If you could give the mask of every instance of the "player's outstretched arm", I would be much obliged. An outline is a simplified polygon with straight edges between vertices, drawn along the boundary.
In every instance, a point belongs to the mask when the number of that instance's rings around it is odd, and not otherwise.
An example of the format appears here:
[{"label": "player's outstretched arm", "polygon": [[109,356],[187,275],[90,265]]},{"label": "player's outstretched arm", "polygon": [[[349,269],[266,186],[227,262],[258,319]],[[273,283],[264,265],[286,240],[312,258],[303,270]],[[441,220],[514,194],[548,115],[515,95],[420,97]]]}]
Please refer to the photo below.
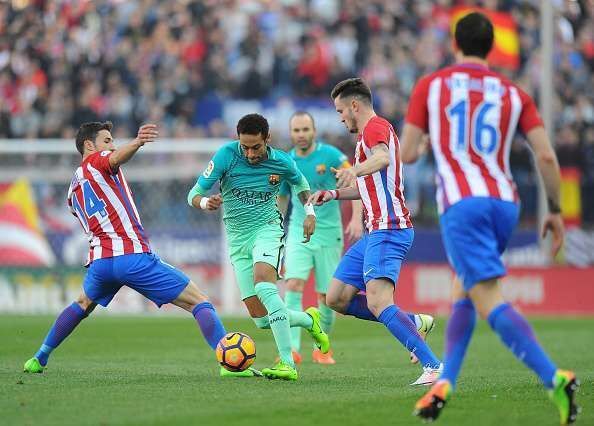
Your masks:
[{"label": "player's outstretched arm", "polygon": [[415,163],[427,150],[429,139],[422,129],[412,124],[406,123],[404,127],[401,139],[401,152],[400,152],[402,163]]},{"label": "player's outstretched arm", "polygon": [[111,168],[115,171],[123,164],[129,161],[138,150],[141,147],[146,143],[150,143],[154,142],[158,135],[157,125],[153,124],[146,124],[140,127],[136,138],[129,143],[115,150],[109,157],[109,161]]},{"label": "player's outstretched arm", "polygon": [[544,219],[542,232],[543,238],[550,230],[552,235],[551,255],[555,256],[561,248],[564,238],[564,226],[560,206],[560,184],[561,180],[558,160],[543,126],[538,126],[529,131],[526,136],[534,154],[537,166],[542,176],[547,197],[549,212]]},{"label": "player's outstretched arm", "polygon": [[323,190],[317,191],[308,198],[308,203],[318,206],[335,199],[344,200],[360,200],[360,195],[357,187],[350,187],[346,188],[332,190]]}]

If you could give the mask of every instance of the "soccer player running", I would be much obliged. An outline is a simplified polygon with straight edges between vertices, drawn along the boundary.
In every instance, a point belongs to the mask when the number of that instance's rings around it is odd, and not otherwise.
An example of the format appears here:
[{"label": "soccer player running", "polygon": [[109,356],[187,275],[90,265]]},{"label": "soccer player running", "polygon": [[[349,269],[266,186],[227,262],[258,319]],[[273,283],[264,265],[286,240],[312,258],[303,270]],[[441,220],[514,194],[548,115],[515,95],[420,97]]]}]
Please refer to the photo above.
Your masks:
[{"label": "soccer player running", "polygon": [[99,304],[106,307],[123,285],[130,287],[152,301],[159,307],[164,304],[171,303],[189,312],[193,315],[210,347],[214,350],[218,342],[226,333],[224,328],[213,306],[199,288],[185,274],[163,261],[152,251],[121,166],[130,160],[143,145],[154,142],[158,135],[157,127],[152,124],[143,125],[133,141],[116,149],[111,133],[112,122],[89,122],[81,125],[76,136],[76,147],[83,158],[73,177],[68,192],[68,205],[71,212],[79,221],[90,242],[90,248],[86,265],[88,269],[80,296],[58,316],[37,353],[24,364],[24,372],[43,373],[50,355],[93,310]]},{"label": "soccer player running", "polygon": [[[282,182],[288,182],[302,204],[306,204],[311,192],[308,183],[289,155],[268,146],[270,139],[268,120],[258,114],[248,114],[240,119],[237,125],[238,140],[225,145],[218,150],[188,195],[188,203],[196,208],[213,211],[224,205],[224,222],[229,244],[230,257],[239,287],[241,297],[257,327],[272,330],[281,360],[273,367],[262,370],[263,375],[271,379],[297,380],[298,376],[292,356],[290,327],[302,327],[308,331],[323,354],[329,351],[328,335],[321,328],[319,311],[312,306],[304,312],[288,310],[279,294],[276,284],[284,242],[283,218],[277,207],[277,195]],[[303,222],[302,235],[304,242],[308,242],[314,232],[316,219],[312,204],[304,205],[306,214]],[[220,181],[221,193],[207,197],[208,193],[216,181]]]},{"label": "soccer player running", "polygon": [[[441,370],[441,364],[418,331],[416,321],[424,322],[421,316],[403,312],[394,303],[394,293],[403,259],[412,245],[414,234],[409,212],[405,205],[399,142],[394,130],[388,121],[376,115],[373,109],[371,89],[359,78],[351,78],[338,83],[332,91],[331,96],[342,121],[350,132],[358,135],[354,167],[336,170],[337,184],[338,189],[318,191],[309,198],[316,206],[334,200],[362,200],[366,226],[368,233],[348,250],[340,262],[332,280],[326,299],[327,304],[338,312],[365,320],[381,322],[395,338],[421,361],[424,373],[411,385],[428,385],[436,380]],[[429,329],[434,325],[431,317]],[[364,290],[367,295],[357,294]]]},{"label": "soccer player running", "polygon": [[424,149],[424,134],[428,131],[437,166],[437,197],[443,241],[451,264],[457,276],[453,285],[454,301],[446,332],[444,370],[439,380],[415,406],[415,413],[424,419],[436,419],[453,391],[475,324],[476,311],[483,318],[517,358],[534,371],[548,390],[551,398],[559,410],[562,425],[575,421],[577,414],[574,396],[578,383],[573,372],[558,369],[539,344],[528,322],[502,296],[499,280],[506,273],[500,257],[506,246],[518,219],[518,200],[509,166],[509,150],[517,126],[526,135],[543,178],[550,210],[545,219],[542,233],[553,232],[552,253],[556,254],[563,243],[564,231],[559,205],[560,174],[556,156],[551,146],[533,100],[517,86],[498,74],[488,69],[486,59],[494,40],[492,23],[481,13],[471,13],[460,20],[454,29],[458,63],[420,79],[412,93],[403,134],[402,159],[406,163],[415,161]]},{"label": "soccer player running", "polygon": [[[313,268],[322,329],[329,335],[335,320],[335,312],[326,305],[326,295],[328,287],[343,251],[343,230],[339,203],[331,202],[317,208],[316,232],[308,243],[302,242],[302,223],[306,214],[297,195],[291,189],[286,181],[281,184],[278,200],[282,214],[286,213],[290,194],[292,206],[285,252],[285,272],[286,288],[285,301],[287,308],[298,311],[303,310],[302,299],[305,283]],[[289,123],[291,140],[294,146],[289,154],[307,180],[312,190],[327,188],[336,189],[336,179],[332,170],[351,166],[346,156],[336,148],[316,140],[316,131],[313,117],[306,111],[297,111],[291,118]],[[352,218],[346,228],[346,236],[354,241],[362,234],[362,210],[360,201],[352,201]],[[301,328],[291,328],[291,343],[294,361],[300,364]],[[331,351],[325,355],[316,347],[312,354],[313,362],[323,364],[335,364]]]}]

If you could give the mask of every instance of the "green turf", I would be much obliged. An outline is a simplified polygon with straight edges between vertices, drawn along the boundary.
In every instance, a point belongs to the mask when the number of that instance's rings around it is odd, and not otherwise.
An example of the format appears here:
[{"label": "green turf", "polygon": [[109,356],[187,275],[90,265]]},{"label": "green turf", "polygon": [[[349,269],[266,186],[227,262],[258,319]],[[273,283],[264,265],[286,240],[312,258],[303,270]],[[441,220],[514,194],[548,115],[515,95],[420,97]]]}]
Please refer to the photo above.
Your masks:
[{"label": "green turf", "polygon": [[[42,375],[26,375],[20,372],[23,364],[37,348],[54,318],[0,316],[0,423],[7,425],[131,424],[154,425],[311,425],[404,425],[421,423],[411,416],[414,403],[425,390],[407,385],[420,374],[419,367],[409,365],[408,356],[380,325],[348,318],[338,318],[334,336],[335,366],[320,366],[310,363],[310,353],[305,353],[299,382],[282,382],[263,379],[220,379],[213,354],[202,339],[191,317],[98,317],[87,319],[52,356],[49,369]],[[558,425],[557,412],[535,377],[509,354],[482,322],[477,328],[456,393],[438,422],[443,425]],[[540,340],[560,366],[576,370],[582,383],[578,400],[583,409],[579,424],[594,425],[594,319],[558,320],[533,320]],[[271,366],[274,356],[272,339],[269,330],[257,330],[250,320],[226,319],[227,330],[243,330],[255,339],[258,349],[257,367]],[[444,320],[439,320],[430,340],[438,353],[442,351]]]}]

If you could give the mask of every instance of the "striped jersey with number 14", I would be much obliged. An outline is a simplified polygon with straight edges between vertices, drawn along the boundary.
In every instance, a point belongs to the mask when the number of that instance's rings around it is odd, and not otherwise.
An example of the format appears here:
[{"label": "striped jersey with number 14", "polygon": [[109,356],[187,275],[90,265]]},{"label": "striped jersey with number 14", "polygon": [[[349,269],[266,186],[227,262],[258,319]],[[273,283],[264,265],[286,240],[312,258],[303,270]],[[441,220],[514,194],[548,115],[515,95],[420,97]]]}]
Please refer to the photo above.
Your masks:
[{"label": "striped jersey with number 14", "polygon": [[94,153],[85,158],[74,174],[68,193],[68,205],[71,213],[77,217],[89,239],[90,248],[87,260],[87,265],[96,259],[113,257],[128,254],[150,252],[150,246],[129,188],[121,168],[114,174],[109,163],[110,150]]},{"label": "striped jersey with number 14", "polygon": [[509,201],[518,201],[509,165],[509,152],[517,126],[525,133],[543,124],[534,102],[524,91],[503,77],[483,66],[475,63],[462,63],[440,70],[421,79],[411,95],[406,121],[429,132],[437,167],[437,201],[440,213],[465,197],[491,197]]}]

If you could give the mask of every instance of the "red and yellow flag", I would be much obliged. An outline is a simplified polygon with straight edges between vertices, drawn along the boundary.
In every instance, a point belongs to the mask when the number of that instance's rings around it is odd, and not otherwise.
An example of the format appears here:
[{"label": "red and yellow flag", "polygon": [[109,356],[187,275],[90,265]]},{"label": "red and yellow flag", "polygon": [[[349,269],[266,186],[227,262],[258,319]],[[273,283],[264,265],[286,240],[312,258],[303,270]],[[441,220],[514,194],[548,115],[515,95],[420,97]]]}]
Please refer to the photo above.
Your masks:
[{"label": "red and yellow flag", "polygon": [[520,64],[519,51],[519,38],[516,24],[511,14],[503,12],[494,11],[477,7],[462,6],[458,6],[450,9],[451,23],[451,33],[454,34],[456,23],[463,17],[472,12],[480,12],[486,15],[492,22],[494,29],[494,43],[493,48],[487,59],[490,65],[497,67],[517,70]]},{"label": "red and yellow flag", "polygon": [[55,262],[55,257],[40,226],[39,215],[32,188],[26,179],[20,179],[7,186],[0,187],[0,266],[52,266]]}]

